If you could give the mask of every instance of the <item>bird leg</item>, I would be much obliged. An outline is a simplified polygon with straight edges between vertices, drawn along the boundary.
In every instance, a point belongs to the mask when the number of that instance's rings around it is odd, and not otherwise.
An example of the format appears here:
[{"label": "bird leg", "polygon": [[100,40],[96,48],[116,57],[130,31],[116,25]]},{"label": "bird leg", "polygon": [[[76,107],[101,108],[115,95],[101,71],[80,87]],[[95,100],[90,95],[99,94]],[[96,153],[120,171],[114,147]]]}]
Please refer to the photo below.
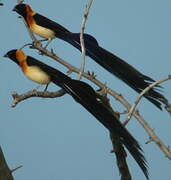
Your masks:
[{"label": "bird leg", "polygon": [[[42,85],[42,84],[37,86],[35,86],[37,87],[32,90],[38,91],[37,90],[44,85]],[[47,89],[49,84],[50,83],[46,84],[44,91],[44,92],[48,90]]]},{"label": "bird leg", "polygon": [[48,90],[47,89],[49,85],[49,84],[50,83],[46,84],[46,86],[44,90],[44,92]]},{"label": "bird leg", "polygon": [[46,45],[44,46],[45,50],[49,44],[50,44],[53,39],[54,38],[49,38],[51,39],[45,39],[48,40],[48,41]]}]

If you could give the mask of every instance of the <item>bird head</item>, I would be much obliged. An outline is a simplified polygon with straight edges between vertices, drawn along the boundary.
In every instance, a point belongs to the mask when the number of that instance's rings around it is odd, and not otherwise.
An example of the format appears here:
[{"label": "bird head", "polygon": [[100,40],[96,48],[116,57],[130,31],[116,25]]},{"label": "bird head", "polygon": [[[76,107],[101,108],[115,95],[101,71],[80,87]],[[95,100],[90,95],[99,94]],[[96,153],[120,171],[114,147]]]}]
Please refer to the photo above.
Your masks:
[{"label": "bird head", "polygon": [[25,4],[21,3],[22,4],[17,4],[13,9],[13,11],[17,12],[18,14],[25,18],[26,18],[27,14],[27,6],[29,5]]},{"label": "bird head", "polygon": [[14,62],[18,64],[19,66],[19,63],[17,59],[17,55],[16,57],[17,53],[18,50],[17,49],[15,49],[8,51],[4,56],[4,57],[8,57],[10,59]]}]

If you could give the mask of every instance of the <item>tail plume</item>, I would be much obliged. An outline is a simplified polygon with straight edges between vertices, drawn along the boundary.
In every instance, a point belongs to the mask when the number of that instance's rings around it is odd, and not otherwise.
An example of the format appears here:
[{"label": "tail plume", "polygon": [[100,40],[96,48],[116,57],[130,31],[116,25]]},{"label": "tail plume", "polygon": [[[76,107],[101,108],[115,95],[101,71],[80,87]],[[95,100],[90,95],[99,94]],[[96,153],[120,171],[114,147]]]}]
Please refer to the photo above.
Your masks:
[{"label": "tail plume", "polygon": [[[143,74],[127,63],[120,58],[101,47],[99,45],[97,41],[93,36],[86,34],[84,34],[85,50],[86,48],[86,55],[90,57],[94,60],[100,65],[108,71],[117,77],[124,82],[129,86],[139,93],[144,89],[154,82],[155,81],[151,78]],[[158,92],[156,88],[152,88],[143,96],[146,98],[157,107],[161,110],[162,110],[162,104],[168,106],[168,101],[162,94]],[[65,37],[61,38],[65,41],[69,43],[81,51],[80,40],[80,34],[78,33],[68,33]]]},{"label": "tail plume", "polygon": [[143,154],[143,151],[140,146],[136,140],[120,122],[97,98],[97,97],[96,93],[92,87],[85,83],[84,82],[70,79],[67,79],[63,82],[59,84],[59,81],[54,78],[52,82],[59,86],[60,85],[66,92],[72,96],[75,101],[79,103],[86,109],[101,123],[112,133],[113,132],[118,135],[121,141],[126,147],[137,163],[140,167],[147,179],[149,179],[148,174],[148,170],[147,163]]}]

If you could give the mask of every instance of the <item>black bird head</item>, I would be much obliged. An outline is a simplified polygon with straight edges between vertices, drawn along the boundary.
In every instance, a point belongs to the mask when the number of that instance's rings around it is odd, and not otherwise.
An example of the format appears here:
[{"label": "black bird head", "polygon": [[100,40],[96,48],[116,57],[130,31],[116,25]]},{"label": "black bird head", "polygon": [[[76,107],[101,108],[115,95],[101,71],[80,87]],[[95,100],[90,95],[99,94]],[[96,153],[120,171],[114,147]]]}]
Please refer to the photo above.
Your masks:
[{"label": "black bird head", "polygon": [[19,63],[16,57],[16,55],[17,49],[15,49],[8,51],[4,56],[4,57],[8,57],[10,59],[14,62],[18,64],[19,66]]},{"label": "black bird head", "polygon": [[19,14],[25,18],[26,18],[27,14],[27,6],[29,5],[23,4],[20,4],[16,5],[13,9],[13,11],[17,12]]}]

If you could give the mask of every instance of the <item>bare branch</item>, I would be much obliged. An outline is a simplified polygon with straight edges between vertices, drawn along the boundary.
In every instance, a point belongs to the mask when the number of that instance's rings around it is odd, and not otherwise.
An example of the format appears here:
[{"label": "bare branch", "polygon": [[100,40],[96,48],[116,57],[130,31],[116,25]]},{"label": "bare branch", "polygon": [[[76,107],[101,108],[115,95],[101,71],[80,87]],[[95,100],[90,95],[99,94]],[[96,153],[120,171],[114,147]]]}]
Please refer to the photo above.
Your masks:
[{"label": "bare branch", "polygon": [[[162,79],[155,82],[151,84],[141,92],[138,96],[136,100],[130,109],[127,117],[125,121],[124,122],[125,125],[128,123],[132,116],[134,111],[135,111],[136,108],[141,99],[143,98],[144,94],[146,94],[149,90],[158,85],[162,83],[171,79],[171,75],[168,75],[168,77]],[[170,114],[171,112],[169,108],[170,106],[169,104],[166,108],[166,109]]]},{"label": "bare branch", "polygon": [[83,71],[84,73],[86,58],[86,53],[84,41],[84,37],[83,36],[85,28],[86,22],[87,21],[90,9],[93,2],[93,0],[90,0],[88,4],[88,6],[87,4],[84,12],[83,19],[81,25],[80,37],[81,49],[81,53],[82,51],[81,56],[82,58],[80,70],[79,77],[78,79],[80,80],[82,76]]},{"label": "bare branch", "polygon": [[[148,123],[147,123],[139,113],[138,111],[134,111],[133,114],[134,118],[135,117],[145,130],[151,139],[157,144],[160,149],[165,155],[167,158],[171,160],[171,152],[169,148],[165,145],[155,133]],[[113,96],[114,97],[116,97],[116,101],[117,100],[126,107],[128,111],[130,110],[131,106],[122,96],[122,95],[117,94],[117,96],[116,96],[115,91],[113,95],[113,90],[112,90],[108,88],[107,92]]]},{"label": "bare branch", "polygon": [[135,117],[139,122],[145,130],[149,136],[151,140],[151,141],[155,142],[160,149],[165,155],[167,158],[171,160],[171,152],[169,148],[167,148],[169,147],[165,145],[160,138],[156,135],[154,131],[150,126],[141,116],[141,119],[139,115],[137,117],[137,114],[139,114],[138,111],[137,110],[135,115],[134,113],[136,112],[132,113],[136,116]]},{"label": "bare branch", "polygon": [[24,94],[18,95],[16,92],[12,93],[13,101],[12,105],[10,106],[14,108],[18,103],[29,98],[34,97],[50,98],[54,98],[63,96],[65,93],[66,92],[62,89],[56,92],[52,92],[44,91],[43,92],[34,90],[28,91],[28,92]]}]

